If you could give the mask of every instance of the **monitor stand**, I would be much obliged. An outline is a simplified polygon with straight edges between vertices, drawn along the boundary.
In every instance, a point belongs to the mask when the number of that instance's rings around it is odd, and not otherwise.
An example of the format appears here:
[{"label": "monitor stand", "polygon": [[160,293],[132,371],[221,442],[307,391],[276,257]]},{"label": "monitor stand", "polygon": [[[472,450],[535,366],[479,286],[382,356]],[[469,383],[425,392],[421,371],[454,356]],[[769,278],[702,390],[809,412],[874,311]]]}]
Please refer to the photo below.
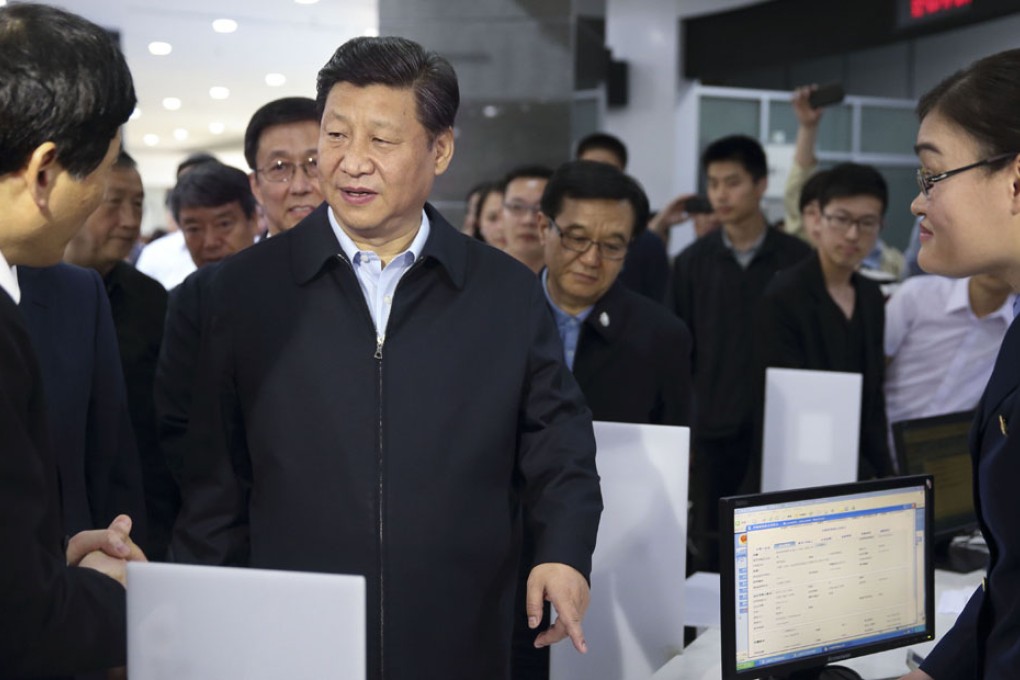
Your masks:
[{"label": "monitor stand", "polygon": [[855,671],[847,667],[835,665],[810,668],[798,671],[782,676],[771,676],[770,680],[863,680],[861,676]]}]

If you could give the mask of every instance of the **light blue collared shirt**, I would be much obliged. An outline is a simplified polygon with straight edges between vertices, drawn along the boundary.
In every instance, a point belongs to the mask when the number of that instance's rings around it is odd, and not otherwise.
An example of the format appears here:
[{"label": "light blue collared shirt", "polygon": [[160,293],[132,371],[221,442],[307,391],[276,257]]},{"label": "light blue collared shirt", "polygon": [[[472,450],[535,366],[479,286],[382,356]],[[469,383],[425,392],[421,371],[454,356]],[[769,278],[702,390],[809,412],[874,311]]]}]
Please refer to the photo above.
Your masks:
[{"label": "light blue collared shirt", "polygon": [[548,288],[548,270],[544,269],[541,276],[541,281],[545,295],[553,311],[557,326],[564,348],[565,361],[572,372],[573,365],[582,324],[591,313],[593,306],[588,307],[577,314],[572,316],[560,309],[550,296]]},{"label": "light blue collared shirt", "polygon": [[407,249],[393,258],[384,268],[378,255],[372,251],[360,250],[350,237],[343,231],[331,208],[327,210],[329,222],[342,249],[352,264],[374,323],[378,342],[383,342],[392,304],[393,295],[400,280],[420,255],[430,233],[430,223],[423,209],[422,220],[417,234]]}]

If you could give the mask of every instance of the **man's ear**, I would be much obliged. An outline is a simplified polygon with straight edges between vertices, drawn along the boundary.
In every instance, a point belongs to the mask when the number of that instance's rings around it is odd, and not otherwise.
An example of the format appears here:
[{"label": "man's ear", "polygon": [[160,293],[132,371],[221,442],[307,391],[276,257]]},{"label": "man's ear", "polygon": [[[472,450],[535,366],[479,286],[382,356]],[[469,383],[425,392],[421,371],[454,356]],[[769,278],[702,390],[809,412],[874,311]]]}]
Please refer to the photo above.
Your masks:
[{"label": "man's ear", "polygon": [[259,204],[264,204],[261,194],[261,188],[258,183],[255,171],[253,171],[248,174],[249,182],[252,193]]},{"label": "man's ear", "polygon": [[541,243],[543,248],[545,247],[545,243],[549,240],[549,218],[545,216],[545,213],[538,213],[538,242]]},{"label": "man's ear", "polygon": [[1011,164],[1008,168],[1010,174],[1012,194],[1011,195],[1011,211],[1013,215],[1020,215],[1020,153],[1013,160]]},{"label": "man's ear", "polygon": [[435,159],[435,175],[438,176],[445,172],[453,158],[455,147],[453,129],[447,128],[438,134],[432,144],[432,149]]},{"label": "man's ear", "polygon": [[31,154],[26,165],[22,171],[26,185],[34,203],[43,213],[48,211],[50,199],[59,175],[65,171],[58,161],[56,144],[48,140],[36,148]]}]

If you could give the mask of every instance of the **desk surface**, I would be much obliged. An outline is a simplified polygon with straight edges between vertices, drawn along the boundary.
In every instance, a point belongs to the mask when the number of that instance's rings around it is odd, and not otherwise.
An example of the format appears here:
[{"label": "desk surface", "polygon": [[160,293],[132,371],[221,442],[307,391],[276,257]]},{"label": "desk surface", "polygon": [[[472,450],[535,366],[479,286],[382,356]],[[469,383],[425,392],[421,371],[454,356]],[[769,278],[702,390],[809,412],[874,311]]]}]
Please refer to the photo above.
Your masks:
[{"label": "desk surface", "polygon": [[[954,590],[978,587],[984,574],[982,570],[964,574],[960,574],[938,570],[936,574],[936,637],[934,641],[886,651],[881,653],[846,660],[839,663],[855,670],[867,679],[898,677],[908,671],[905,661],[908,649],[912,649],[923,656],[927,654],[940,638],[955,622],[956,614],[941,614],[938,609],[943,593]],[[683,654],[675,657],[653,675],[652,680],[719,680],[721,676],[721,663],[720,654],[721,636],[718,628],[709,628],[684,650]]]}]

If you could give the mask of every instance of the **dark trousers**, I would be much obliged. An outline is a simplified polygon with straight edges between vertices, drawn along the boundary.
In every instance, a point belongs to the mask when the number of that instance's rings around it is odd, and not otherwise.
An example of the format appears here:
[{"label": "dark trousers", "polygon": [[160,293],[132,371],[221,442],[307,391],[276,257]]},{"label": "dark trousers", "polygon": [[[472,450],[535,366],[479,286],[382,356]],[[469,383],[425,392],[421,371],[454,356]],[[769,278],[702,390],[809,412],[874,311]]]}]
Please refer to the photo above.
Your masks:
[{"label": "dark trousers", "polygon": [[753,429],[749,424],[731,437],[692,437],[692,458],[691,473],[689,483],[689,497],[692,503],[689,527],[689,570],[719,572],[719,499],[728,496],[757,492],[760,487],[760,466],[754,462],[754,442]]}]

